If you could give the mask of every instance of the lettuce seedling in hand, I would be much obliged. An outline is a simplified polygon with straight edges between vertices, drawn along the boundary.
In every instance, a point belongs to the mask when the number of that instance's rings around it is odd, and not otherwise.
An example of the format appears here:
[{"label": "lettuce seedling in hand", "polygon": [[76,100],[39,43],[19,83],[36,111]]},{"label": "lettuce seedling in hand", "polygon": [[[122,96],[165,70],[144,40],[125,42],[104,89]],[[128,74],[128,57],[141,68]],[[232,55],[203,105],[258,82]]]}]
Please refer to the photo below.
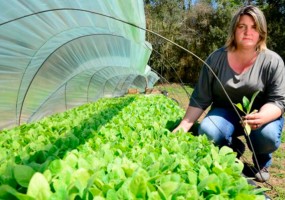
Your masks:
[{"label": "lettuce seedling in hand", "polygon": [[[249,100],[245,95],[242,100],[242,104],[240,103],[235,104],[236,107],[240,110],[246,115],[251,114],[257,112],[257,110],[253,110],[251,113],[251,109],[254,101],[256,97],[260,91],[256,91],[251,98],[250,102]],[[244,126],[245,132],[249,135],[251,132],[251,127],[247,124],[249,123],[244,123],[242,120],[242,122]]]}]

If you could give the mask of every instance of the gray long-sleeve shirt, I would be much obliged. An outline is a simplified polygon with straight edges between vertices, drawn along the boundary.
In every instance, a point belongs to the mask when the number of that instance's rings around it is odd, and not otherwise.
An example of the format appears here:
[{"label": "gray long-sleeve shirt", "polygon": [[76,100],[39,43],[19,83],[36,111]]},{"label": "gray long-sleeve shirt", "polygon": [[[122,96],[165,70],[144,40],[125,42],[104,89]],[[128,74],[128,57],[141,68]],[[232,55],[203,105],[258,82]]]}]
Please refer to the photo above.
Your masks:
[{"label": "gray long-sleeve shirt", "polygon": [[[260,107],[266,103],[272,103],[279,107],[284,114],[285,106],[285,69],[283,60],[278,54],[268,49],[260,52],[253,66],[246,71],[240,74],[235,73],[229,65],[227,57],[227,50],[224,48],[220,48],[211,54],[206,61],[219,79],[233,103],[242,103],[243,96],[245,96],[250,100],[254,92],[260,91],[253,104],[253,109],[260,109]],[[204,65],[201,70],[198,82],[190,99],[190,106],[198,107],[204,109],[211,105],[214,107],[220,107],[233,108],[225,94],[220,84],[209,69]]]}]

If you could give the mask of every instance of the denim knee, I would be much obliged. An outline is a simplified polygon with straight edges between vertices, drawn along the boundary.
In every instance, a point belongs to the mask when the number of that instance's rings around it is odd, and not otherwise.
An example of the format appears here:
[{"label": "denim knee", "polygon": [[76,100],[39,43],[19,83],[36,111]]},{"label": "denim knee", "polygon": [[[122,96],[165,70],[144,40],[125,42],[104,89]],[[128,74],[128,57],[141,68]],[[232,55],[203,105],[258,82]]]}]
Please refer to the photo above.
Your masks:
[{"label": "denim knee", "polygon": [[[201,123],[198,130],[198,134],[201,135],[206,135],[208,139],[218,146],[229,145],[231,142],[231,133],[234,132],[230,130],[230,131],[224,129],[227,129],[227,127],[220,126],[218,122],[215,123],[207,118],[205,118]],[[231,127],[228,127],[228,129],[230,128],[231,130]],[[227,133],[230,132],[230,134]],[[233,127],[232,128],[233,130]]]},{"label": "denim knee", "polygon": [[212,131],[207,124],[202,121],[199,127],[198,132],[199,135],[206,135],[209,140],[215,142],[213,143],[218,144],[222,143],[223,138],[221,137],[219,137],[219,133],[215,132],[214,132],[213,128]]},{"label": "denim knee", "polygon": [[235,130],[235,125],[240,123],[239,122],[238,116],[236,116],[234,111],[224,108],[212,108],[207,115],[202,121],[198,130],[199,135],[205,134],[208,138],[209,140],[213,141],[215,145],[221,146],[226,145],[230,145],[233,133]]},{"label": "denim knee", "polygon": [[256,130],[251,132],[250,137],[251,141],[256,154],[268,154],[273,152],[277,150],[281,143],[281,137],[283,125],[283,118],[279,118],[281,119],[276,120],[265,125],[259,129]]},{"label": "denim knee", "polygon": [[253,147],[257,155],[258,154],[268,154],[273,152],[277,150],[281,143],[281,137],[280,139],[281,133],[282,132],[268,132],[258,131],[255,133],[256,132],[252,132],[251,136],[250,136]]}]

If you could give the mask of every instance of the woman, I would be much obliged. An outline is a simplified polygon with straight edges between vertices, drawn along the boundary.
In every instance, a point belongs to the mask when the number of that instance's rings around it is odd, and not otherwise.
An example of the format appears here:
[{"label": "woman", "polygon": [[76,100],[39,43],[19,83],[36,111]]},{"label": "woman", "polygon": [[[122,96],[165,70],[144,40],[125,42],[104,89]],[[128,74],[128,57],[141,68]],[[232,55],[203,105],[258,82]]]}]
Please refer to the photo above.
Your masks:
[{"label": "woman", "polygon": [[[256,180],[262,182],[269,179],[268,167],[272,164],[272,153],[280,147],[281,139],[281,135],[284,121],[283,116],[285,105],[285,72],[284,63],[280,56],[266,47],[267,29],[266,21],[263,12],[256,7],[250,5],[241,8],[234,16],[231,22],[227,41],[225,46],[215,51],[208,57],[206,61],[213,71],[210,70],[204,65],[200,74],[199,80],[190,99],[189,106],[184,117],[178,126],[172,131],[175,132],[181,129],[187,132],[209,106],[211,106],[210,110],[199,126],[198,133],[204,134],[217,145],[221,146],[226,145],[231,146],[237,137],[244,134],[242,124],[246,123],[251,127],[251,132],[249,136],[257,159],[253,159],[255,166],[260,170],[255,174]],[[254,101],[253,107],[257,112],[243,116],[244,123],[240,124],[240,119],[221,86],[221,84],[234,104],[241,103],[244,96],[250,99],[255,92],[260,91]],[[219,77],[220,82],[214,77],[213,72]]]}]

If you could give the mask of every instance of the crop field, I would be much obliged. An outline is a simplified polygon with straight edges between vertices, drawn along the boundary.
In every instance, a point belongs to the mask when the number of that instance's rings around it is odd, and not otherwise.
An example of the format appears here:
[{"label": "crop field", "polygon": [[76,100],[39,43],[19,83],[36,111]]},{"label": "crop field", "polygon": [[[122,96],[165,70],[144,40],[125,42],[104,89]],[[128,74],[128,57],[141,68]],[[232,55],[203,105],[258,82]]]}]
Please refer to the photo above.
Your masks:
[{"label": "crop field", "polygon": [[236,155],[230,148],[226,147],[220,149],[216,147],[205,137],[179,132],[175,134],[170,132],[182,118],[184,111],[175,100],[160,94],[138,94],[115,98],[104,98],[94,103],[90,103],[43,119],[34,123],[21,125],[12,129],[0,131],[0,199],[41,200],[55,199],[94,200],[108,199],[112,200],[119,199],[179,199],[264,199],[265,188],[255,189],[241,174],[244,165],[236,159]]},{"label": "crop field", "polygon": [[[275,200],[285,200],[285,168],[284,170],[285,162],[285,130],[283,127],[282,142],[280,147],[273,155],[273,163],[269,170],[271,177],[268,182],[268,184],[264,183],[255,183],[261,187],[265,187],[271,189],[265,193],[271,198]],[[176,99],[181,107],[185,110],[188,105],[189,99],[185,91],[185,88],[191,95],[192,87],[186,87],[182,88],[182,86],[178,84],[163,84],[156,86],[156,90],[163,90],[168,91],[168,95],[172,98]],[[252,162],[251,158],[252,154],[250,150],[246,149],[245,154],[239,159],[247,166],[252,166]],[[244,142],[246,141],[242,138],[239,138]],[[207,113],[205,111],[204,115]],[[200,121],[203,118],[201,117]]]}]

